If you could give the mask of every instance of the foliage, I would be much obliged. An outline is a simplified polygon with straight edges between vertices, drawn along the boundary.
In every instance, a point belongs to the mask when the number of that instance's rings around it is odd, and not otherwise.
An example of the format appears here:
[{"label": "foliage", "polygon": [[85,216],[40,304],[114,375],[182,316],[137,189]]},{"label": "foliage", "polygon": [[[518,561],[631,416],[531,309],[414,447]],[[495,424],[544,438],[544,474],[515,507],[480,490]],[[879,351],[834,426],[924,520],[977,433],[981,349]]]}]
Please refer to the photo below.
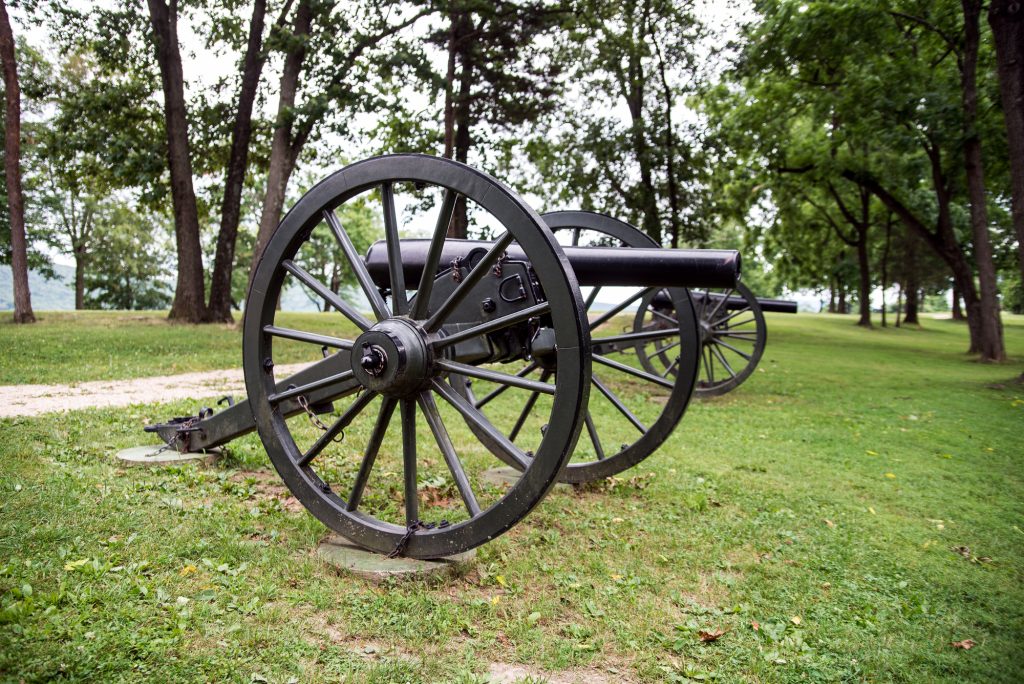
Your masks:
[{"label": "foliage", "polygon": [[98,208],[95,239],[97,248],[92,258],[92,267],[85,277],[86,303],[88,307],[131,310],[136,309],[159,309],[170,305],[172,291],[168,283],[169,274],[168,263],[170,257],[166,226],[160,225],[158,216],[140,214],[121,204],[109,202]]}]

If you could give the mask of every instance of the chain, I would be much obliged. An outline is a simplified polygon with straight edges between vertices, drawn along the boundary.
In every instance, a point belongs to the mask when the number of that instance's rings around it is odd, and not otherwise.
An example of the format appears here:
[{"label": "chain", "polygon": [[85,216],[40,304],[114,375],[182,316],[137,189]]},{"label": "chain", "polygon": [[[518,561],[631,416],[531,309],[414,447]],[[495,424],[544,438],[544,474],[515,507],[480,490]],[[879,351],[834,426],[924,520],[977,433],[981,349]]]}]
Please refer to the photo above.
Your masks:
[{"label": "chain", "polygon": [[[306,413],[311,424],[322,431],[327,432],[330,428],[322,422],[316,414],[310,409],[308,401],[304,395],[297,396],[297,402]],[[336,443],[341,443],[345,438],[344,430],[341,430],[339,436],[331,440]]]},{"label": "chain", "polygon": [[449,521],[443,520],[439,523],[429,523],[418,520],[408,525],[406,532],[400,539],[393,550],[385,557],[390,558],[395,558],[403,555],[412,536],[419,530],[444,529],[450,525]]},{"label": "chain", "polygon": [[502,276],[503,268],[503,262],[508,259],[508,255],[507,251],[502,253],[498,260],[493,268],[493,275],[499,278]]}]

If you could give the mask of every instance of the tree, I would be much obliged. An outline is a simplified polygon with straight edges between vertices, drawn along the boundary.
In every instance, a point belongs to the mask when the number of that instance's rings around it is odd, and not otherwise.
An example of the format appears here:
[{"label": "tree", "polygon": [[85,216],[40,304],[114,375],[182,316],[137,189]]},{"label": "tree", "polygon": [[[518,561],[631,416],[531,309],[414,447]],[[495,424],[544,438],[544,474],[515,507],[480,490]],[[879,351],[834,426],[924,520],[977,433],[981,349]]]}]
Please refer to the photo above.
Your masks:
[{"label": "tree", "polygon": [[528,149],[539,170],[541,190],[561,202],[605,212],[636,224],[656,240],[676,247],[682,242],[703,243],[710,231],[705,180],[706,159],[685,140],[696,136],[693,130],[686,131],[674,117],[679,98],[693,93],[698,61],[692,51],[703,29],[688,4],[665,0],[630,0],[621,4],[592,0],[581,4],[558,59],[571,67],[569,78],[581,106],[570,106],[554,114],[552,125],[531,141]]},{"label": "tree", "polygon": [[[433,34],[432,41],[446,48],[447,68],[444,77],[444,156],[467,164],[472,144],[485,141],[481,130],[485,125],[492,130],[512,131],[529,122],[534,122],[557,105],[559,64],[539,46],[541,38],[557,29],[566,15],[565,7],[544,0],[529,3],[486,0],[447,0],[441,9],[448,27]],[[467,238],[469,223],[465,197],[458,197],[448,235],[454,238]]]},{"label": "tree", "polygon": [[35,323],[28,280],[28,265],[24,202],[20,161],[21,143],[21,107],[14,39],[5,0],[0,0],[0,60],[2,64],[5,93],[5,152],[4,163],[6,182],[15,306],[14,323]]},{"label": "tree", "polygon": [[991,0],[989,5],[988,20],[991,27],[996,57],[1000,93],[1008,143],[1011,189],[1012,222],[1016,235],[1021,282],[1024,283],[1024,6],[1016,0]]},{"label": "tree", "polygon": [[163,88],[168,167],[170,171],[172,199],[177,250],[177,284],[169,318],[192,323],[206,322],[209,318],[204,293],[204,273],[200,240],[199,217],[193,182],[187,113],[184,94],[184,77],[177,32],[178,12],[178,0],[147,0],[153,29],[153,37]]},{"label": "tree", "polygon": [[97,243],[103,247],[97,250],[91,260],[90,268],[84,279],[86,307],[94,308],[130,310],[137,309],[164,309],[171,301],[171,293],[167,280],[169,276],[168,267],[169,245],[158,236],[164,231],[153,228],[160,223],[158,217],[140,215],[121,202],[108,201],[97,207],[95,232]]},{"label": "tree", "polygon": [[393,63],[372,51],[432,11],[430,6],[403,13],[405,3],[397,0],[371,4],[354,3],[339,5],[327,0],[299,0],[289,22],[283,27],[275,46],[284,56],[268,169],[266,192],[264,196],[250,274],[254,273],[263,249],[281,219],[288,183],[304,148],[325,123],[333,123],[338,133],[349,133],[355,115],[378,102],[380,82],[368,77],[378,69],[387,71]]},{"label": "tree", "polygon": [[[966,303],[972,350],[987,360],[1001,359],[1002,341],[991,271],[992,253],[985,248],[989,230],[983,209],[985,191],[982,177],[967,163],[980,152],[971,150],[971,138],[991,128],[991,108],[970,104],[988,90],[972,84],[971,50],[981,50],[961,18],[963,10],[948,2],[938,12],[932,4],[901,3],[894,9],[856,0],[840,3],[797,5],[785,2],[765,2],[758,6],[764,15],[747,29],[744,53],[731,79],[740,89],[719,91],[724,102],[734,104],[733,111],[716,110],[734,132],[749,131],[741,148],[754,153],[743,160],[783,171],[818,174],[868,191],[946,262]],[[790,139],[791,121],[803,115],[812,123],[807,141]],[[961,207],[972,210],[970,223],[960,226]],[[983,286],[979,291],[971,258],[977,263]],[[950,25],[940,27],[937,16]]]}]

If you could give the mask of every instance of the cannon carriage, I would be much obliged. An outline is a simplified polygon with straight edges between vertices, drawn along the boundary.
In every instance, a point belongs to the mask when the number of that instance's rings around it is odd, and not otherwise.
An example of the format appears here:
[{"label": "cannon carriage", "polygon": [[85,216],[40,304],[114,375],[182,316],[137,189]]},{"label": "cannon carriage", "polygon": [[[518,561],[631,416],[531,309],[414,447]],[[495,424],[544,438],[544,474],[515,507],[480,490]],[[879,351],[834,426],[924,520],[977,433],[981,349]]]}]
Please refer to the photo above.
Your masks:
[{"label": "cannon carriage", "polygon": [[[520,198],[493,177],[452,161],[421,155],[392,155],[348,165],[307,192],[286,215],[265,248],[247,297],[243,327],[243,362],[247,399],[216,413],[209,411],[148,428],[180,450],[210,449],[254,430],[289,491],[321,522],[356,544],[376,552],[422,558],[443,557],[471,549],[507,531],[533,509],[557,481],[584,482],[623,471],[657,450],[681,419],[697,383],[702,357],[702,331],[697,312],[713,298],[692,297],[689,288],[737,288],[740,254],[729,250],[665,250],[630,225],[589,212],[558,212],[540,217]],[[301,286],[336,312],[302,329],[281,324],[277,303],[289,283]],[[348,203],[380,203],[385,237],[362,255],[339,217]],[[403,201],[434,202],[437,217],[428,239],[401,239],[397,212]],[[335,292],[314,270],[322,238],[335,246],[354,287]],[[449,224],[460,199],[472,207],[475,220],[495,237],[488,241],[447,240]],[[522,473],[507,489],[487,485],[479,474],[497,459]],[[594,401],[608,402],[621,425],[593,418]],[[619,291],[619,301],[597,312],[600,292]],[[601,247],[579,246],[587,231],[603,236]],[[279,370],[298,357],[310,360],[298,373]],[[622,327],[632,310],[636,311],[632,330]]]}]

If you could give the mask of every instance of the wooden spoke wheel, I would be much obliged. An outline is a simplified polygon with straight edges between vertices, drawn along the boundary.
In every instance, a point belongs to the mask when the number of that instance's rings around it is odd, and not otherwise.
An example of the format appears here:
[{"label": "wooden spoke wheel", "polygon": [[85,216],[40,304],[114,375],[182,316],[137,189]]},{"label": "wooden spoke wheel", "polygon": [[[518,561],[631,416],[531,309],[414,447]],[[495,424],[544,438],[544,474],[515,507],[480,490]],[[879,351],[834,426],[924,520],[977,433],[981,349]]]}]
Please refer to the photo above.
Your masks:
[{"label": "wooden spoke wheel", "polygon": [[[766,344],[766,326],[762,310],[756,298],[746,285],[738,283],[735,288],[702,290],[695,290],[691,294],[700,324],[701,335],[700,374],[695,393],[705,397],[722,395],[742,384],[753,372],[760,360]],[[646,330],[660,325],[673,326],[675,318],[674,308],[664,295],[655,294],[646,297],[636,315],[633,331]],[[644,367],[648,372],[670,376],[674,373],[672,351],[663,340],[648,342],[640,357]]]},{"label": "wooden spoke wheel", "polygon": [[[593,360],[590,398],[583,415],[587,435],[580,438],[573,456],[559,480],[570,483],[584,483],[620,473],[648,457],[667,439],[686,411],[697,377],[700,332],[689,296],[685,288],[661,290],[674,311],[671,324],[632,333],[619,317],[643,300],[655,294],[655,288],[594,288],[588,294],[584,303],[589,315]],[[540,393],[451,376],[452,384],[506,433],[509,439],[528,451],[552,427],[546,420],[546,400]],[[602,214],[582,211],[564,211],[545,214],[542,218],[565,245],[593,245],[629,247],[658,247],[652,239],[632,225]],[[637,360],[636,351],[649,342],[659,342],[671,373],[647,371]],[[533,362],[523,362],[515,375],[546,382],[564,375],[563,367],[546,367]]]},{"label": "wooden spoke wheel", "polygon": [[[419,558],[441,557],[471,549],[505,532],[541,501],[570,457],[583,426],[590,385],[589,330],[580,291],[563,252],[544,222],[514,193],[492,177],[450,160],[420,155],[392,155],[362,161],[338,171],[307,192],[288,213],[267,244],[254,276],[245,309],[243,355],[246,386],[259,436],[277,471],[296,498],[325,525],[367,549]],[[543,380],[525,380],[496,370],[487,374],[493,382],[526,385],[544,395],[546,432],[530,454],[515,444],[446,381],[451,372],[473,373],[475,367],[452,361],[445,338],[445,322],[514,242],[534,266],[544,300],[532,311],[553,333],[553,363],[564,371]],[[447,231],[457,202],[465,202],[472,217],[487,225],[498,238],[448,296],[430,299]],[[439,207],[423,275],[418,283],[407,281],[399,242],[400,216],[429,205]],[[383,226],[390,288],[376,286],[357,248],[357,222]],[[281,296],[297,290],[327,304],[332,313],[288,317],[277,310]],[[494,455],[522,469],[523,477],[507,491],[485,485],[478,474],[492,464]],[[298,358],[309,358],[325,370],[315,379],[281,391],[275,384],[289,374],[274,369]],[[504,323],[491,321],[486,332],[499,331]],[[349,284],[332,287],[334,276]]]}]

